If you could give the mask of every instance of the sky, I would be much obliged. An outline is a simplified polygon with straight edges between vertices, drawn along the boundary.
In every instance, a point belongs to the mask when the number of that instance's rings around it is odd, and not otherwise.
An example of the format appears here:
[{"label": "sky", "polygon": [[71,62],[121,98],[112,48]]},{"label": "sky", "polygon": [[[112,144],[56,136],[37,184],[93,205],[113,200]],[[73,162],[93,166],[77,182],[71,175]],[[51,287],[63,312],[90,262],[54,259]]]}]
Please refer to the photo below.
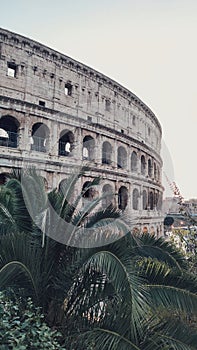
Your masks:
[{"label": "sky", "polygon": [[[164,172],[170,180],[176,182],[184,198],[197,198],[197,159],[196,155],[197,131],[196,103],[197,87],[197,0],[101,0],[97,1],[91,0],[36,0],[32,1],[14,0],[0,0],[0,27],[13,31],[35,40],[86,64],[120,83],[134,93],[151,108],[161,123],[163,134],[163,143],[162,155],[164,162]],[[163,183],[166,189],[164,197],[173,195],[163,173]]]}]

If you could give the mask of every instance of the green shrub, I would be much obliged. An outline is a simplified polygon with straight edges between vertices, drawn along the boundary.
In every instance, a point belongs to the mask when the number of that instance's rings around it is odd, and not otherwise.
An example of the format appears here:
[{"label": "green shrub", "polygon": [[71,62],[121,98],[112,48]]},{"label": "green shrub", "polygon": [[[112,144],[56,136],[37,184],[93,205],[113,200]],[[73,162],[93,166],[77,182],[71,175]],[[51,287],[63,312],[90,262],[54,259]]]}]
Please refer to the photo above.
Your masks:
[{"label": "green shrub", "polygon": [[65,348],[61,346],[59,342],[61,338],[61,334],[56,331],[53,331],[44,321],[44,317],[41,312],[40,308],[35,306],[29,297],[25,302],[21,299],[12,299],[4,292],[0,292],[0,349],[3,350],[21,350],[32,349],[30,350],[39,349],[52,349],[56,350]]}]

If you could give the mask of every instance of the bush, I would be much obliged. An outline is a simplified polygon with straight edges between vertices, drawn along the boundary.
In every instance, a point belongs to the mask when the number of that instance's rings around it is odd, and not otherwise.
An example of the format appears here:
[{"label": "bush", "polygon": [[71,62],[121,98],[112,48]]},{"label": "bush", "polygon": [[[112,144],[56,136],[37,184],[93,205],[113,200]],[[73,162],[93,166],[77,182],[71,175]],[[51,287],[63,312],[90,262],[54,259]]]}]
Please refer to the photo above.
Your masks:
[{"label": "bush", "polygon": [[49,326],[44,322],[44,317],[41,312],[40,308],[36,307],[32,301],[29,297],[25,302],[21,298],[17,299],[12,299],[4,292],[0,292],[0,349],[3,350],[24,350],[29,349],[33,350],[36,349],[52,349],[56,350],[65,348],[61,346],[59,342],[61,338],[61,334],[56,331],[51,330]]}]

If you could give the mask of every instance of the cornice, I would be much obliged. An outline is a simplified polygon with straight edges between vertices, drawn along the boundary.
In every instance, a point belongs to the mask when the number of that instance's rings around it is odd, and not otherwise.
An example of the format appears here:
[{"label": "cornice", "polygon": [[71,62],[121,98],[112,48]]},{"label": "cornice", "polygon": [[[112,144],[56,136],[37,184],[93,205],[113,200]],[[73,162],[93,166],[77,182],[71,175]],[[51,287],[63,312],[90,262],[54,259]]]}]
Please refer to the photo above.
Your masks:
[{"label": "cornice", "polygon": [[2,28],[0,28],[0,41],[27,51],[29,50],[29,54],[33,53],[38,56],[42,56],[44,58],[52,61],[57,64],[61,64],[67,67],[72,70],[79,72],[84,75],[88,76],[89,78],[107,86],[107,87],[120,94],[130,102],[134,103],[138,108],[143,110],[152,120],[157,126],[162,134],[162,130],[161,125],[155,115],[151,110],[142,100],[129,90],[118,83],[112,79],[92,68],[74,59],[44,45],[32,39],[30,39],[24,36],[10,31]]}]

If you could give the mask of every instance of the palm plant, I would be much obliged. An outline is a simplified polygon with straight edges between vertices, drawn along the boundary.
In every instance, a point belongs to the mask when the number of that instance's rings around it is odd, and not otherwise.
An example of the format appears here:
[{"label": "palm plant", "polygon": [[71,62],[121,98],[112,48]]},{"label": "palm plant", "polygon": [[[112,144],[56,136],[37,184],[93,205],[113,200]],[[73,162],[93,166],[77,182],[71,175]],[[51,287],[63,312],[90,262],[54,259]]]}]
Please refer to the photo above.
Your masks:
[{"label": "palm plant", "polygon": [[[0,242],[0,285],[2,289],[10,286],[24,296],[31,296],[35,303],[43,308],[49,323],[60,327],[65,336],[68,348],[77,348],[83,350],[114,350],[118,349],[153,350],[193,350],[197,341],[197,333],[195,319],[197,308],[197,278],[189,272],[186,259],[170,244],[147,234],[137,236],[129,232],[123,237],[116,241],[120,232],[125,234],[128,228],[121,219],[120,213],[110,207],[104,210],[98,208],[101,199],[94,200],[81,209],[79,205],[83,192],[73,200],[73,190],[83,171],[68,179],[63,190],[54,190],[47,194],[42,179],[31,173],[25,174],[25,178],[19,177],[9,180],[5,187],[1,188],[0,205],[0,219],[2,224]],[[100,181],[96,178],[89,186],[96,186]],[[64,245],[65,241],[73,246]],[[106,242],[110,244],[102,246]],[[78,248],[79,242],[82,248]],[[90,245],[92,249],[86,249]]]},{"label": "palm plant", "polygon": [[[100,199],[96,199],[80,210],[77,208],[83,193],[75,198],[73,204],[71,200],[76,183],[83,173],[84,169],[69,178],[63,190],[54,190],[48,194],[46,193],[43,180],[37,175],[34,170],[29,171],[17,178],[10,179],[5,186],[1,188],[2,193],[7,192],[11,199],[0,203],[7,209],[1,212],[9,213],[9,226],[2,214],[2,223],[6,228],[0,238],[0,284],[1,288],[5,288],[9,286],[17,288],[26,295],[31,296],[36,303],[41,306],[48,315],[48,319],[52,322],[56,322],[55,317],[59,312],[59,318],[63,314],[60,306],[57,313],[57,304],[62,305],[62,302],[73,281],[73,272],[78,264],[78,258],[79,252],[78,248],[65,245],[62,243],[70,241],[74,246],[75,241],[73,237],[79,235],[87,229],[89,230],[94,227],[105,228],[109,229],[109,222],[112,226],[112,221],[119,218],[120,213],[112,208],[94,210],[99,203]],[[90,185],[95,186],[99,183],[99,179],[95,179]]]},{"label": "palm plant", "polygon": [[[172,246],[161,239],[157,239],[147,234],[136,238],[129,234],[127,236],[104,249],[89,252],[89,257],[86,258],[78,276],[68,295],[66,302],[66,319],[65,326],[68,342],[82,349],[109,349],[113,350],[120,349],[157,350],[161,349],[186,350],[196,349],[197,339],[197,328],[195,322],[195,317],[197,310],[197,279],[187,272],[187,264],[183,256]],[[69,324],[73,325],[69,329]]]}]

